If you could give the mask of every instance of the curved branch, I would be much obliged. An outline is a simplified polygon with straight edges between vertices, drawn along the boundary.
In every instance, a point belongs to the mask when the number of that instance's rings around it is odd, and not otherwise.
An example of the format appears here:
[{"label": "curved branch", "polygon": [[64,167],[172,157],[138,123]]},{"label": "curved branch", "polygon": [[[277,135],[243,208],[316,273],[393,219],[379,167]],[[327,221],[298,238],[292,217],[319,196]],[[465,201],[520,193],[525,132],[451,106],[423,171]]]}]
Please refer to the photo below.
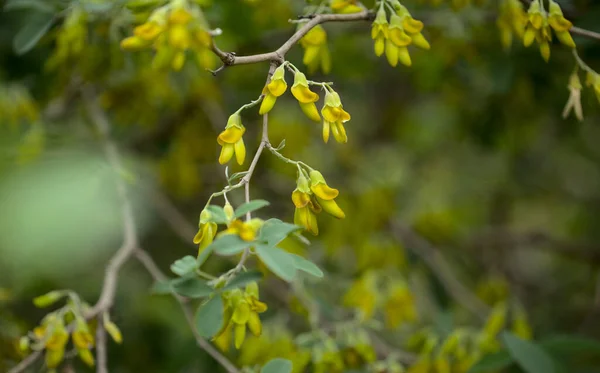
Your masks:
[{"label": "curved branch", "polygon": [[314,27],[322,23],[331,22],[343,22],[363,20],[367,21],[373,19],[374,15],[371,11],[363,11],[363,12],[348,14],[320,14],[315,16],[294,33],[285,43],[276,50],[271,52],[247,56],[237,56],[233,53],[225,52],[219,49],[217,45],[213,42],[211,48],[214,53],[219,57],[225,66],[229,66],[270,61],[279,63],[283,62],[284,56],[294,45]]},{"label": "curved branch", "polygon": [[573,26],[570,30],[571,33],[574,34],[598,40],[600,40],[600,33],[580,28],[580,27]]}]

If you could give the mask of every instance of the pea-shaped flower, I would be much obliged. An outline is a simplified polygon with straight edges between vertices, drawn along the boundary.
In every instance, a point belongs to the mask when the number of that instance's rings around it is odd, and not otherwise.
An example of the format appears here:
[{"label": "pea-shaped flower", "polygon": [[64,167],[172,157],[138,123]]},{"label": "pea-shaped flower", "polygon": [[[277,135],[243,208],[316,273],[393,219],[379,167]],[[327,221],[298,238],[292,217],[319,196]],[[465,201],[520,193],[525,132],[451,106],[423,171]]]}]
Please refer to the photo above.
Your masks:
[{"label": "pea-shaped flower", "polygon": [[199,253],[213,242],[215,236],[217,232],[217,224],[210,221],[210,214],[207,210],[203,210],[200,215],[199,225],[199,229],[193,240],[194,243],[199,245]]},{"label": "pea-shaped flower", "polygon": [[325,212],[337,218],[341,219],[345,218],[345,214],[337,204],[335,200],[339,193],[337,189],[332,188],[328,186],[322,174],[319,171],[313,170],[309,174],[311,183],[310,188],[319,204]]},{"label": "pea-shaped flower", "polygon": [[314,201],[313,203],[313,197],[311,189],[310,189],[308,180],[304,175],[300,174],[297,181],[297,187],[292,194],[292,200],[296,208],[294,216],[294,224],[304,227],[309,232],[314,235],[318,235],[318,228],[316,216],[316,213],[320,212],[320,206]]},{"label": "pea-shaped flower", "polygon": [[276,102],[277,98],[285,93],[287,88],[287,84],[285,80],[285,68],[283,64],[276,68],[270,81],[263,89],[264,97],[259,110],[259,114],[263,115],[267,113],[272,109]]},{"label": "pea-shaped flower", "polygon": [[321,111],[324,119],[323,122],[323,139],[326,144],[328,142],[330,131],[333,132],[334,138],[340,143],[346,143],[348,139],[345,128],[343,124],[351,119],[350,114],[344,110],[339,95],[334,91],[326,91],[324,106]]},{"label": "pea-shaped flower", "polygon": [[238,164],[243,164],[245,159],[246,151],[243,139],[243,135],[245,132],[245,128],[241,122],[241,118],[238,112],[236,112],[229,117],[227,125],[224,131],[219,134],[217,141],[222,147],[219,159],[219,164],[226,164],[233,157],[234,153]]},{"label": "pea-shaped flower", "polygon": [[379,57],[384,53],[385,45],[385,41],[388,37],[388,22],[386,14],[384,9],[380,8],[372,25],[371,34],[372,39],[375,41],[374,48],[375,54]]},{"label": "pea-shaped flower", "polygon": [[294,83],[291,89],[293,96],[297,99],[302,110],[308,117],[314,121],[319,122],[321,118],[316,107],[315,103],[319,98],[318,94],[310,90],[305,74],[301,72],[296,72],[294,79]]},{"label": "pea-shaped flower", "polygon": [[563,44],[572,48],[576,47],[575,43],[569,31],[573,26],[571,22],[565,18],[561,9],[558,3],[551,1],[550,3],[549,12],[548,23],[554,30],[557,37]]},{"label": "pea-shaped flower", "polygon": [[391,66],[397,66],[398,61],[407,66],[411,66],[412,62],[408,51],[408,47],[411,43],[412,39],[404,30],[401,18],[397,14],[392,14],[388,31],[389,35],[389,39],[387,39],[385,49],[386,57]]}]

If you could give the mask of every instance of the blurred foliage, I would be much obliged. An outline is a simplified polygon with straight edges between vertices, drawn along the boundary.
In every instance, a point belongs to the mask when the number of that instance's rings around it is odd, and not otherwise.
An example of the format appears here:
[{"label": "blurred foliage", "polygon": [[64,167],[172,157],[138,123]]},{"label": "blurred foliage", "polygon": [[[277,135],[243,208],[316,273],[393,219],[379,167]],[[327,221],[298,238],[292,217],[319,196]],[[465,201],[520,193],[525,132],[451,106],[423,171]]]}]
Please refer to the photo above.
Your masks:
[{"label": "blurred foliage", "polygon": [[[292,233],[278,247],[319,264],[325,275],[320,279],[302,274],[289,283],[274,276],[265,253],[247,265],[264,273],[259,295],[252,286],[227,290],[219,321],[232,319],[238,331],[222,330],[215,344],[238,366],[256,370],[275,358],[292,360],[294,372],[452,372],[596,372],[600,364],[600,303],[600,247],[600,111],[600,78],[585,69],[600,71],[600,41],[572,34],[578,57],[572,55],[565,22],[599,32],[600,3],[583,0],[560,0],[561,15],[546,1],[549,18],[539,28],[535,9],[512,0],[494,1],[403,1],[412,20],[426,26],[405,27],[414,45],[388,45],[376,21],[326,23],[314,29],[285,57],[310,80],[331,82],[352,119],[343,125],[348,143],[322,142],[322,124],[307,119],[291,95],[280,96],[269,114],[269,138],[274,147],[286,140],[280,154],[319,170],[330,186],[340,191],[335,200],[347,217],[342,221],[318,214],[318,237],[308,234],[310,246]],[[77,321],[99,297],[104,267],[122,241],[122,218],[114,178],[123,178],[130,189],[141,245],[166,273],[175,260],[185,269],[185,258],[199,253],[193,239],[196,220],[212,194],[227,185],[224,166],[217,164],[221,147],[216,140],[228,122],[228,117],[262,93],[269,63],[229,66],[214,76],[208,70],[217,68],[221,61],[210,50],[211,36],[222,50],[248,55],[277,50],[301,24],[287,22],[299,15],[331,10],[344,13],[381,8],[372,1],[194,0],[195,34],[159,39],[180,25],[173,21],[169,30],[146,28],[146,40],[132,30],[151,23],[152,12],[167,1],[150,0],[0,1],[0,236],[0,371],[7,371],[23,358],[18,339],[26,334],[51,351],[66,351],[65,371],[93,371],[85,365],[95,324],[78,322],[80,337],[65,345],[63,324],[32,305],[32,299],[56,289],[70,289],[49,310],[63,310]],[[169,296],[151,293],[152,279],[134,260],[121,271],[116,299],[108,320],[120,345],[108,342],[110,372],[154,372],[223,371],[216,361],[198,347],[178,305]],[[297,169],[265,150],[251,179],[251,197],[271,202],[253,215],[293,222],[296,207],[290,198],[297,184]],[[124,169],[115,174],[103,157],[101,142],[77,87],[94,86],[113,126],[112,135],[123,155]],[[431,246],[464,287],[483,306],[484,314],[475,313],[449,290],[456,287],[422,256],[423,243]],[[260,142],[262,119],[253,107],[241,112],[247,154],[244,165],[229,163],[228,175],[246,170]],[[231,269],[238,260],[212,255],[201,270],[218,275]],[[173,218],[163,205],[170,199],[193,228]],[[232,206],[239,207],[245,201],[242,189],[227,193]],[[229,228],[258,237],[258,230],[249,223]],[[201,220],[201,232],[213,235],[211,222]],[[525,48],[521,38],[533,36],[534,48]],[[386,33],[399,24],[392,16]],[[40,371],[41,360],[29,370]]]}]

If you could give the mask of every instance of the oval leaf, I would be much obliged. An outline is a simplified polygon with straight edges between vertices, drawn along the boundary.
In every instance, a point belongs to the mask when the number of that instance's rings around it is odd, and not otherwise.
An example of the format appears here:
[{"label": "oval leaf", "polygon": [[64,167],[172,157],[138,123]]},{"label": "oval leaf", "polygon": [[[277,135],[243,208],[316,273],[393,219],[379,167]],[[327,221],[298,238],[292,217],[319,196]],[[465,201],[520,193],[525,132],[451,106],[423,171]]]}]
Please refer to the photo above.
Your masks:
[{"label": "oval leaf", "polygon": [[286,281],[290,282],[294,279],[296,272],[295,260],[290,254],[278,248],[272,247],[265,245],[256,245],[256,253],[264,264],[275,274]]},{"label": "oval leaf", "polygon": [[172,272],[180,276],[183,276],[189,273],[193,272],[198,268],[197,261],[194,257],[188,255],[182,258],[177,260],[172,264],[170,268]]},{"label": "oval leaf", "polygon": [[238,235],[228,234],[220,237],[211,244],[208,248],[218,254],[227,256],[241,253],[244,250],[252,245],[252,242],[242,240]]},{"label": "oval leaf", "polygon": [[295,267],[299,270],[303,271],[316,277],[322,278],[324,275],[321,269],[316,265],[312,262],[298,255],[294,254],[290,254],[293,258]]},{"label": "oval leaf", "polygon": [[270,360],[261,370],[260,373],[291,373],[293,366],[291,361],[285,359],[279,358]]},{"label": "oval leaf", "polygon": [[206,282],[196,277],[189,278],[182,278],[173,280],[171,284],[173,291],[180,295],[191,298],[196,298],[205,297],[213,293],[214,289],[205,283]]},{"label": "oval leaf", "polygon": [[498,372],[507,367],[511,365],[514,361],[507,351],[499,351],[499,352],[483,356],[476,364],[471,367],[468,373],[493,373]]},{"label": "oval leaf", "polygon": [[267,244],[272,247],[275,246],[292,233],[302,229],[302,227],[292,224],[286,223],[278,219],[268,219],[263,225],[260,231],[258,240],[268,243]]},{"label": "oval leaf", "polygon": [[24,26],[16,35],[13,40],[13,47],[15,52],[19,55],[21,55],[31,50],[46,33],[51,26],[54,20],[54,15],[46,12],[33,12],[27,19],[26,23]]},{"label": "oval leaf", "polygon": [[520,338],[513,334],[508,332],[502,332],[502,338],[510,354],[524,371],[528,373],[555,373],[555,368],[552,359],[543,349],[536,344]]},{"label": "oval leaf", "polygon": [[225,286],[223,288],[224,291],[233,289],[241,287],[249,283],[254,282],[261,280],[263,276],[260,271],[250,271],[241,273],[233,279]]},{"label": "oval leaf", "polygon": [[210,205],[206,207],[206,209],[210,214],[210,221],[214,222],[218,224],[225,224],[229,222],[229,220],[223,208],[219,206],[214,205]]},{"label": "oval leaf", "polygon": [[196,329],[201,336],[205,338],[211,338],[220,330],[223,323],[223,304],[220,296],[215,296],[199,307],[196,313],[195,318]]},{"label": "oval leaf", "polygon": [[243,217],[246,213],[254,211],[269,205],[270,204],[268,201],[264,200],[254,200],[243,204],[236,209],[234,214],[236,218]]}]

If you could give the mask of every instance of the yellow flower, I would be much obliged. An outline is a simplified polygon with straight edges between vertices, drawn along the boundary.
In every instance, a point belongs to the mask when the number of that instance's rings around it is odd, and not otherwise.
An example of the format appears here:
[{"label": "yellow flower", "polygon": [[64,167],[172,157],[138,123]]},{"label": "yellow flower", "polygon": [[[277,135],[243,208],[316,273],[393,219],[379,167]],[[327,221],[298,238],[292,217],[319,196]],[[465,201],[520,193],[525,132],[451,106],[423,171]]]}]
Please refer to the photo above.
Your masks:
[{"label": "yellow flower", "polygon": [[380,8],[372,25],[371,34],[372,39],[375,41],[374,48],[375,54],[379,57],[384,53],[385,47],[385,40],[389,37],[388,28],[388,23],[386,13],[384,9]]},{"label": "yellow flower", "polygon": [[322,175],[319,171],[313,170],[309,174],[311,183],[310,188],[314,195],[318,203],[325,212],[339,219],[345,218],[345,214],[337,204],[334,199],[338,196],[339,192],[338,190],[328,186]]},{"label": "yellow flower", "polygon": [[505,303],[498,303],[492,310],[484,326],[482,333],[486,338],[491,339],[495,338],[500,332],[504,326],[506,319],[507,308]]},{"label": "yellow flower", "polygon": [[407,8],[400,4],[397,8],[397,13],[402,21],[402,27],[405,32],[411,37],[412,44],[419,48],[426,50],[430,50],[430,45],[429,43],[422,34],[422,31],[424,26],[422,21],[414,19],[411,15]]},{"label": "yellow flower", "polygon": [[245,132],[245,128],[242,124],[239,112],[236,112],[229,117],[227,125],[224,131],[219,134],[217,141],[222,147],[219,159],[219,164],[226,164],[232,158],[235,152],[237,163],[241,165],[244,163],[246,152],[245,145],[242,137]]},{"label": "yellow flower", "polygon": [[351,119],[351,115],[343,109],[339,95],[334,91],[327,91],[325,96],[324,105],[321,111],[323,118],[323,139],[326,144],[328,141],[330,131],[333,132],[334,138],[340,143],[345,143],[348,141],[345,128],[343,124]]},{"label": "yellow flower", "polygon": [[194,243],[199,245],[199,253],[213,242],[215,236],[217,232],[217,224],[213,222],[210,222],[210,214],[207,210],[203,210],[200,215],[199,229],[193,240]]},{"label": "yellow flower", "polygon": [[256,218],[251,220],[248,222],[244,222],[238,219],[234,220],[229,224],[227,229],[220,233],[220,235],[233,234],[238,235],[242,240],[247,241],[254,241],[261,226],[263,221],[260,219]]},{"label": "yellow flower", "polygon": [[586,76],[586,86],[590,86],[593,87],[596,96],[599,102],[600,102],[600,75],[594,72],[591,72],[589,70]]},{"label": "yellow flower", "polygon": [[219,344],[223,351],[227,349],[230,342],[230,337],[223,334],[230,334],[233,329],[234,340],[234,344],[237,349],[241,347],[245,339],[247,326],[255,336],[259,336],[262,332],[262,325],[258,314],[266,311],[268,306],[264,303],[259,301],[258,286],[254,283],[249,283],[244,292],[238,289],[223,294],[223,299],[225,304],[224,317],[224,324],[222,330],[214,337],[215,341],[220,341]]},{"label": "yellow flower", "polygon": [[276,68],[270,81],[263,89],[262,94],[263,92],[264,97],[259,110],[259,114],[263,115],[269,112],[273,107],[276,101],[279,96],[283,95],[287,88],[287,84],[285,80],[285,67],[283,64]]},{"label": "yellow flower", "polygon": [[505,49],[508,49],[512,43],[513,37],[513,33],[515,33],[522,38],[524,33],[525,27],[528,21],[528,18],[523,8],[523,4],[518,0],[504,0],[500,6],[500,13],[497,21],[497,25],[500,30],[501,41]]},{"label": "yellow flower", "polygon": [[353,283],[344,296],[343,300],[343,304],[348,307],[354,307],[359,309],[362,313],[363,320],[370,319],[373,315],[378,302],[377,294],[379,293],[377,287],[375,273],[371,271],[367,271],[360,278]]},{"label": "yellow flower", "polygon": [[149,21],[134,28],[134,35],[143,40],[148,41],[153,41],[164,31],[164,27],[156,21]]},{"label": "yellow flower", "polygon": [[333,0],[331,4],[331,8],[334,13],[340,13],[345,14],[362,12],[363,8],[359,5],[357,0]]},{"label": "yellow flower", "polygon": [[313,73],[320,67],[324,74],[330,73],[331,67],[331,59],[329,50],[326,43],[327,37],[325,30],[321,25],[318,25],[313,28],[300,40],[300,44],[304,49],[303,63],[308,67],[310,73]]},{"label": "yellow flower", "polygon": [[316,107],[315,102],[319,100],[319,95],[309,89],[308,83],[305,75],[301,72],[296,72],[294,78],[294,83],[291,89],[292,95],[297,99],[302,110],[308,117],[314,121],[319,122],[321,118]]},{"label": "yellow flower", "polygon": [[318,228],[316,216],[321,210],[320,206],[314,199],[308,183],[308,180],[301,172],[297,181],[297,187],[292,194],[292,200],[296,208],[294,216],[294,224],[304,227],[309,232],[314,235],[318,235]]},{"label": "yellow flower", "polygon": [[569,31],[573,26],[571,22],[565,18],[559,4],[553,1],[550,1],[549,14],[548,21],[549,25],[553,28],[558,39],[565,45],[572,48],[576,47],[575,43]]},{"label": "yellow flower", "polygon": [[384,311],[388,327],[393,329],[396,328],[404,322],[414,322],[417,317],[414,298],[408,286],[403,282],[398,282],[393,284],[389,295],[384,306]]},{"label": "yellow flower", "polygon": [[389,37],[386,41],[385,48],[386,57],[391,66],[395,67],[398,61],[407,66],[411,66],[412,63],[410,57],[407,46],[411,44],[412,38],[406,34],[403,27],[401,18],[397,14],[392,14],[388,31]]},{"label": "yellow flower", "polygon": [[569,82],[568,88],[570,92],[569,98],[565,106],[562,115],[564,119],[573,111],[576,117],[579,121],[583,121],[583,114],[581,102],[581,93],[582,85],[579,79],[577,72],[574,72],[571,76]]},{"label": "yellow flower", "polygon": [[192,17],[191,13],[183,6],[176,7],[178,8],[172,10],[169,15],[169,22],[172,24],[181,25],[185,25],[191,21]]}]

